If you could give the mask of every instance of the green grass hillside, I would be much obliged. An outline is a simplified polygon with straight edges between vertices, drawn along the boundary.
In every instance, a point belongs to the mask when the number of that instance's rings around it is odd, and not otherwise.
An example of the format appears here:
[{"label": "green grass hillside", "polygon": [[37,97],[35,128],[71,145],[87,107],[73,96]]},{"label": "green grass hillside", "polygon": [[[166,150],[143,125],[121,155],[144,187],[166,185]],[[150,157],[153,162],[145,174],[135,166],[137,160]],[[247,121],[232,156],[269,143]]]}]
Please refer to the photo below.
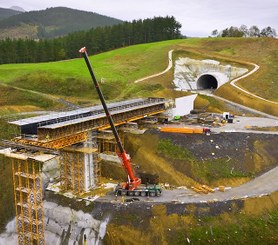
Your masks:
[{"label": "green grass hillside", "polygon": [[[168,50],[175,49],[174,58],[185,55],[194,58],[202,59],[205,58],[217,59],[223,61],[245,67],[251,67],[245,62],[253,62],[261,66],[260,70],[249,77],[242,80],[239,85],[254,93],[267,99],[277,101],[278,99],[278,71],[277,67],[278,61],[277,39],[265,38],[208,38],[202,39],[194,39],[174,40],[155,43],[137,45],[119,49],[92,56],[90,58],[97,77],[102,83],[103,92],[108,100],[117,100],[125,98],[144,96],[160,96],[171,97],[177,95],[172,91],[173,69],[166,74],[151,80],[136,84],[133,83],[136,79],[162,71],[167,67],[168,61]],[[89,74],[83,59],[76,59],[59,62],[42,63],[32,64],[9,64],[0,66],[0,81],[18,87],[34,90],[59,96],[66,96],[70,99],[77,98],[87,99],[89,101],[97,98],[92,87]],[[215,93],[229,99],[266,112],[271,114],[278,115],[278,106],[248,96],[227,84],[221,88]],[[88,50],[89,54],[93,54],[91,50]]]},{"label": "green grass hillside", "polygon": [[0,97],[0,116],[6,114],[21,112],[32,111],[37,110],[54,108],[58,109],[58,103],[51,99],[30,92],[22,91],[19,90],[11,87],[7,87],[2,85],[0,85],[1,96]]}]

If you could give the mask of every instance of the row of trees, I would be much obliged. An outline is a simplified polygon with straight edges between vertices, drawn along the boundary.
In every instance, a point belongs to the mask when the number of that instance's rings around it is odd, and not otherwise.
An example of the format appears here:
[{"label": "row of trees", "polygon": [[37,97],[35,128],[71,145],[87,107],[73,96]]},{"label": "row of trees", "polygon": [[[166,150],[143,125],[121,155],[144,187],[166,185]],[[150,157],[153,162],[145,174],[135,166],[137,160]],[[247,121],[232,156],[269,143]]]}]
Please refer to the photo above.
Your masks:
[{"label": "row of trees", "polygon": [[212,31],[212,36],[217,37],[276,37],[276,30],[273,28],[269,26],[264,28],[260,30],[257,26],[254,25],[249,28],[245,25],[241,25],[239,28],[237,27],[232,26],[221,31],[219,31],[216,29]]},{"label": "row of trees", "polygon": [[168,17],[156,17],[152,19],[139,20],[130,22],[125,22],[114,26],[100,27],[86,31],[81,31],[72,33],[64,37],[53,39],[36,41],[19,39],[17,40],[7,39],[0,41],[0,64],[9,63],[43,62],[50,61],[55,61],[79,57],[78,51],[82,46],[86,45],[89,50],[94,53],[98,53],[109,50],[134,44],[145,43],[181,38],[180,30],[181,24],[174,19],[176,18],[167,16]]}]

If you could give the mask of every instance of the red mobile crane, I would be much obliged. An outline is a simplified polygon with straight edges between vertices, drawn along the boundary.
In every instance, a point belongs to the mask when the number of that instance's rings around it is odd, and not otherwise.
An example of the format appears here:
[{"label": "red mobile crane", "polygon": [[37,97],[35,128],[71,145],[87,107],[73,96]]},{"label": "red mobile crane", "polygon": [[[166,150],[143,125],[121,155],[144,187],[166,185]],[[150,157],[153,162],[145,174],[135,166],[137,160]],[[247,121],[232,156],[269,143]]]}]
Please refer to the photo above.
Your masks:
[{"label": "red mobile crane", "polygon": [[138,195],[145,196],[147,195],[152,196],[158,196],[161,194],[161,190],[160,186],[155,184],[149,185],[141,185],[141,179],[135,176],[134,172],[132,168],[126,152],[121,141],[116,128],[114,124],[113,118],[109,112],[107,105],[101,90],[95,76],[85,47],[82,47],[79,51],[83,56],[85,60],[86,64],[91,75],[92,80],[95,87],[105,112],[117,144],[118,150],[119,150],[118,155],[121,161],[122,165],[125,170],[127,174],[127,181],[117,186],[116,191],[115,189],[115,194],[124,195],[129,194],[127,195],[133,196],[131,195],[140,196]]}]

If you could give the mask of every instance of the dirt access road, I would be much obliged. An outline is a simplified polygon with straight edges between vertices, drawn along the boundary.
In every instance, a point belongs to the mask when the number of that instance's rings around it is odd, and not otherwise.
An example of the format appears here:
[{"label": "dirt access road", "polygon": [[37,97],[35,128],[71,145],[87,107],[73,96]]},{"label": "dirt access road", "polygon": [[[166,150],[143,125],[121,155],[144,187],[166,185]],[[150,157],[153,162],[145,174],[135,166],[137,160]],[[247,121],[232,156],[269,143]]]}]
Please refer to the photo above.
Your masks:
[{"label": "dirt access road", "polygon": [[[199,194],[189,189],[182,187],[176,189],[168,190],[163,190],[162,195],[159,197],[152,198],[144,197],[137,197],[142,201],[152,202],[159,203],[170,203],[174,202],[181,203],[200,203],[224,201],[240,199],[244,199],[252,197],[259,197],[267,195],[278,190],[278,185],[277,181],[278,177],[278,167],[275,168],[260,176],[249,182],[237,187],[231,188],[226,189],[224,193],[217,190],[213,193],[205,194]],[[99,201],[115,201],[115,196],[112,194],[104,197],[101,197]],[[133,197],[124,197],[126,200]],[[119,197],[117,201],[121,201]]]},{"label": "dirt access road", "polygon": [[185,190],[181,189],[169,190],[164,190],[163,195],[154,200],[160,202],[171,202],[175,201],[183,203],[209,202],[218,201],[223,201],[239,199],[243,199],[251,197],[257,197],[267,195],[273,192],[278,190],[278,186],[277,182],[278,176],[278,167],[277,167],[260,176],[251,181],[240,186],[229,189],[224,192],[215,191],[215,193],[203,194],[198,194],[192,191],[187,189]]},{"label": "dirt access road", "polygon": [[[251,181],[240,186],[231,188],[227,186],[225,192],[221,192],[216,189],[214,193],[204,194],[199,194],[190,189],[188,189],[185,187],[180,187],[176,189],[167,190],[163,190],[162,195],[159,197],[152,198],[144,197],[135,197],[143,201],[159,203],[174,203],[172,202],[181,203],[198,203],[215,202],[250,198],[251,197],[259,197],[267,195],[278,190],[278,185],[277,181],[278,177],[278,167],[276,167],[271,170],[265,173]],[[104,202],[108,201],[113,203],[115,201],[115,197],[112,193],[104,197],[100,197],[98,201]],[[117,201],[123,201],[118,196]],[[125,199],[130,199],[130,196],[126,196]]]}]

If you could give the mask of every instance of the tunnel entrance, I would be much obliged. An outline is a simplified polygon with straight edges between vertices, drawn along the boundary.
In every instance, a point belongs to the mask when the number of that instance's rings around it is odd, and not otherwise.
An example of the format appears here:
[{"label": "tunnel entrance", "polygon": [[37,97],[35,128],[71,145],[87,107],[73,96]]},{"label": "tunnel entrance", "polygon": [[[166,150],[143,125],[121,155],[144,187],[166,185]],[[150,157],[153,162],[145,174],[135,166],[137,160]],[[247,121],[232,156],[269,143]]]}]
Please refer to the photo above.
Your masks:
[{"label": "tunnel entrance", "polygon": [[205,75],[202,75],[198,78],[197,83],[197,89],[203,90],[206,89],[217,89],[218,85],[218,82],[216,78],[212,75],[208,74],[203,74]]}]

